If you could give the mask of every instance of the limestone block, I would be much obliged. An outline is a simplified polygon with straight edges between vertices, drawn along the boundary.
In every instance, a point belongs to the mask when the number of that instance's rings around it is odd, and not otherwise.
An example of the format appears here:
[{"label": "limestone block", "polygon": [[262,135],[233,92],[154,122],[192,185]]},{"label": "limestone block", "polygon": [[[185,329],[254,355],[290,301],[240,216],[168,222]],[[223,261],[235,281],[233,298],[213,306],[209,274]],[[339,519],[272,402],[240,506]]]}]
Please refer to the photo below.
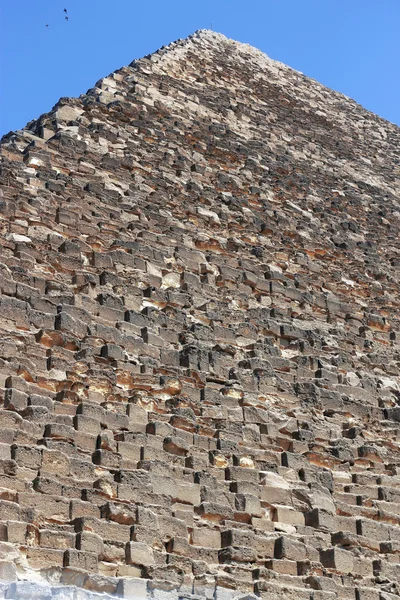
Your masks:
[{"label": "limestone block", "polygon": [[308,555],[307,551],[307,547],[302,543],[295,540],[292,540],[286,536],[281,536],[276,539],[275,544],[275,557],[279,559],[285,558],[290,560],[297,561],[301,561],[306,559]]},{"label": "limestone block", "polygon": [[275,536],[263,535],[256,535],[254,538],[254,547],[259,557],[266,558],[274,558]]},{"label": "limestone block", "polygon": [[105,358],[109,358],[110,359],[123,361],[125,357],[124,349],[120,347],[115,344],[105,344],[101,349],[101,356]]},{"label": "limestone block", "polygon": [[308,526],[323,530],[334,531],[338,529],[336,525],[336,517],[318,508],[317,508],[305,514],[305,522]]},{"label": "limestone block", "polygon": [[23,522],[9,520],[6,525],[6,539],[8,542],[17,544],[21,545],[25,545],[27,540],[28,528],[27,523]]},{"label": "limestone block", "polygon": [[267,581],[257,581],[255,585],[255,590],[264,600],[275,600],[278,598],[284,598],[287,600],[311,600],[312,598],[310,590],[298,588],[283,584],[281,585]]},{"label": "limestone block", "polygon": [[38,515],[42,519],[51,519],[61,523],[69,521],[69,500],[65,498],[57,496],[45,495],[25,492],[18,494],[19,503],[21,508],[29,508],[33,507]]},{"label": "limestone block", "polygon": [[182,538],[187,537],[187,529],[186,522],[183,520],[175,517],[165,516],[159,515],[155,524],[159,523],[158,524],[161,536],[165,539],[169,539],[171,537],[178,537]]},{"label": "limestone block", "polygon": [[185,537],[174,537],[168,541],[166,548],[168,553],[176,554],[182,556],[188,556],[190,553],[190,549],[189,542],[187,536]]},{"label": "limestone block", "polygon": [[98,593],[99,597],[112,598],[117,588],[118,583],[115,577],[111,577],[98,574],[90,574],[86,579],[84,583],[84,589],[89,590],[91,595],[93,595],[93,592]]},{"label": "limestone block", "polygon": [[73,427],[60,423],[50,423],[45,426],[44,436],[42,437],[60,439],[69,441],[73,441],[75,436],[75,431]]},{"label": "limestone block", "polygon": [[70,567],[80,569],[89,572],[97,572],[98,568],[98,556],[97,554],[79,550],[71,549],[67,549],[64,554],[64,567]]},{"label": "limestone block", "polygon": [[117,497],[121,500],[126,500],[124,501],[136,502],[140,500],[140,496],[146,493],[152,493],[152,488],[150,485],[142,488],[138,487],[133,487],[129,484],[117,484]]},{"label": "limestone block", "polygon": [[124,577],[119,579],[118,584],[117,591],[117,595],[122,598],[129,600],[144,600],[147,596],[147,581],[143,579],[137,578],[126,578]]},{"label": "limestone block", "polygon": [[356,590],[356,600],[382,600],[382,596],[378,590],[374,588],[368,587],[357,587]]},{"label": "limestone block", "polygon": [[154,565],[155,561],[152,549],[148,547],[145,543],[139,542],[129,542],[126,546],[126,560],[128,564],[132,564],[139,565],[145,567],[150,567]]},{"label": "limestone block", "polygon": [[104,468],[111,469],[118,469],[121,465],[121,456],[116,452],[111,451],[107,450],[96,450],[93,454],[92,460],[95,465],[98,465]]},{"label": "limestone block", "polygon": [[260,487],[256,484],[246,481],[235,481],[230,483],[230,490],[236,494],[251,495],[256,497],[260,497]]},{"label": "limestone block", "polygon": [[24,467],[32,469],[39,469],[41,465],[42,461],[42,453],[40,449],[36,447],[32,448],[28,446],[19,446],[14,444],[11,448],[11,458],[16,461],[19,467]]},{"label": "limestone block", "polygon": [[0,500],[0,521],[6,521],[10,520],[15,521],[20,521],[20,507],[17,503],[4,500]]},{"label": "limestone block", "polygon": [[202,502],[196,509],[196,513],[200,515],[204,519],[212,521],[220,521],[224,519],[233,519],[233,511],[231,507],[227,505],[220,504],[215,502]]},{"label": "limestone block", "polygon": [[[131,525],[136,523],[138,518],[138,514],[134,508],[121,503],[107,502],[101,509],[101,517],[125,525]],[[141,507],[138,507],[138,511]]]},{"label": "limestone block", "polygon": [[108,521],[101,519],[97,519],[90,516],[85,516],[75,520],[74,524],[76,533],[88,532],[96,534],[105,542],[127,542],[130,538],[130,526],[117,523],[112,521]]},{"label": "limestone block", "polygon": [[89,516],[97,518],[100,518],[100,507],[94,505],[90,502],[86,501],[82,501],[78,499],[72,499],[70,503],[70,515],[72,521],[80,517]]},{"label": "limestone block", "polygon": [[[208,548],[214,548],[218,549],[221,548],[221,532],[217,530],[212,530],[208,528],[202,527],[194,527],[191,534],[191,543],[196,546],[200,546]],[[231,545],[229,542],[227,545]]]},{"label": "limestone block", "polygon": [[61,568],[64,563],[64,550],[60,549],[48,548],[28,547],[26,550],[26,557],[30,568],[34,569],[49,568],[54,567]]},{"label": "limestone block", "polygon": [[4,401],[4,407],[10,410],[21,411],[25,409],[28,405],[28,394],[16,389],[12,388],[7,388],[5,392]]},{"label": "limestone block", "polygon": [[354,557],[353,561],[354,565],[353,567],[354,571],[353,570],[354,575],[357,575],[366,579],[373,576],[373,561],[368,558],[358,557]]},{"label": "limestone block", "polygon": [[40,583],[24,581],[18,581],[13,583],[12,583],[6,593],[6,598],[17,600],[38,600],[49,599],[52,597],[52,593],[50,585],[44,583]]},{"label": "limestone block", "polygon": [[74,416],[73,422],[74,428],[78,431],[87,433],[92,434],[97,434],[100,432],[101,428],[99,420],[85,415],[78,414]]},{"label": "limestone block", "polygon": [[179,502],[184,504],[195,505],[200,505],[200,486],[197,484],[192,484],[188,485],[184,484],[178,484],[176,492],[174,495],[174,499]]},{"label": "limestone block", "polygon": [[99,556],[103,554],[104,544],[102,538],[96,534],[85,531],[76,534],[76,549],[84,552],[88,552]]},{"label": "limestone block", "polygon": [[297,562],[292,560],[284,559],[272,559],[266,561],[266,567],[279,574],[292,576],[296,577],[298,574],[298,569]]},{"label": "limestone block", "polygon": [[186,457],[185,462],[185,466],[192,470],[199,471],[207,469],[209,465],[209,459],[208,452],[205,451],[200,453],[197,449],[196,452],[191,451],[191,455]]},{"label": "limestone block", "polygon": [[282,466],[297,470],[299,470],[307,465],[306,460],[302,455],[300,455],[289,452],[282,452]]},{"label": "limestone block", "polygon": [[289,506],[279,505],[274,508],[273,520],[282,523],[293,525],[304,525],[305,521],[304,514],[301,512],[296,510]]},{"label": "limestone block", "polygon": [[1,560],[0,563],[0,582],[9,582],[16,581],[17,577],[17,572],[16,565],[12,562],[5,561]]},{"label": "limestone block", "polygon": [[15,476],[17,472],[18,467],[16,461],[12,460],[1,460],[0,458],[0,474],[11,476]]},{"label": "limestone block", "polygon": [[82,339],[87,333],[87,324],[80,320],[72,318],[70,315],[65,312],[60,312],[55,319],[55,330],[63,331],[64,332],[70,333]]},{"label": "limestone block", "polygon": [[96,473],[94,464],[88,459],[91,457],[85,457],[85,455],[80,455],[85,458],[80,458],[70,457],[70,474],[75,480],[80,481],[80,480],[87,481],[92,481],[96,478]]},{"label": "limestone block", "polygon": [[351,552],[336,547],[326,550],[320,552],[320,558],[323,565],[328,568],[334,569],[340,572],[345,574],[353,572],[353,556]]},{"label": "limestone block", "polygon": [[68,476],[70,472],[70,460],[67,454],[57,450],[51,450],[43,447],[42,453],[41,472],[46,473],[53,473],[59,476]]},{"label": "limestone block", "polygon": [[221,563],[241,562],[239,563],[252,563],[256,561],[257,555],[253,548],[234,546],[223,547],[218,553],[219,561]]},{"label": "limestone block", "polygon": [[225,475],[227,480],[244,482],[248,482],[258,486],[260,477],[259,473],[257,470],[245,467],[237,466],[231,466],[226,469]]},{"label": "limestone block", "polygon": [[[136,523],[137,523],[145,527],[151,527],[158,530],[159,524],[157,514],[153,511],[148,508],[139,505],[136,509]],[[167,516],[163,518],[168,518]],[[171,530],[171,535],[173,532]],[[168,529],[168,524],[167,527]]]},{"label": "limestone block", "polygon": [[389,539],[389,527],[384,523],[377,522],[370,519],[358,519],[357,522],[357,533],[362,536],[380,541],[385,541]]},{"label": "limestone block", "polygon": [[248,513],[257,517],[262,516],[261,504],[259,498],[252,494],[235,494],[235,505],[236,509],[242,512]]},{"label": "limestone block", "polygon": [[374,575],[387,578],[390,580],[399,581],[400,573],[400,563],[392,563],[380,558],[373,561],[373,569]]},{"label": "limestone block", "polygon": [[186,456],[189,451],[189,447],[186,441],[180,436],[169,436],[164,439],[163,447],[166,452],[180,456]]},{"label": "limestone block", "polygon": [[39,543],[42,548],[67,549],[75,546],[75,534],[67,531],[58,530],[54,531],[47,529],[39,529]]}]

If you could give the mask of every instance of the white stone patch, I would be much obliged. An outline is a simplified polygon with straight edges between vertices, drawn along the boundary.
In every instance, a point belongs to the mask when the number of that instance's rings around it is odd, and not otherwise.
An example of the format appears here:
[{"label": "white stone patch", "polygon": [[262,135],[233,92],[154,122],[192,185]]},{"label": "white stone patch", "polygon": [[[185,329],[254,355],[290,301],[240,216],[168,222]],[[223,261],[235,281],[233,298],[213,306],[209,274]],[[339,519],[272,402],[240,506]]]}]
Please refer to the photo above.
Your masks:
[{"label": "white stone patch", "polygon": [[30,237],[20,234],[12,233],[10,233],[6,235],[6,239],[17,243],[29,243],[33,241]]},{"label": "white stone patch", "polygon": [[36,157],[33,157],[29,159],[27,163],[27,166],[34,168],[39,167],[44,165],[44,162],[40,159]]},{"label": "white stone patch", "polygon": [[48,371],[48,375],[50,379],[53,379],[59,381],[65,381],[67,377],[66,372],[64,371],[59,370],[55,369],[51,369],[53,370]]},{"label": "white stone patch", "polygon": [[353,387],[361,387],[361,382],[356,373],[352,372],[348,372],[345,377],[345,382],[349,385]]},{"label": "white stone patch", "polygon": [[291,487],[289,483],[284,478],[277,474],[269,471],[267,472],[260,472],[261,476],[261,485],[265,485],[270,487],[274,487],[282,489],[290,489]]},{"label": "white stone patch", "polygon": [[398,382],[390,378],[386,377],[380,377],[379,380],[380,388],[393,390],[394,391],[400,392],[400,386]]},{"label": "white stone patch", "polygon": [[56,235],[60,237],[60,243],[65,237],[59,233],[54,231],[47,227],[37,225],[39,226],[32,226],[28,227],[28,235],[40,241],[46,241],[49,235]]},{"label": "white stone patch", "polygon": [[207,218],[217,224],[220,224],[220,220],[218,214],[213,211],[206,209],[202,207],[197,207],[196,211],[198,212],[196,213]]},{"label": "white stone patch", "polygon": [[349,286],[354,287],[356,284],[357,283],[352,280],[348,279],[347,280],[344,276],[343,278],[342,276],[341,281],[344,283]]},{"label": "white stone patch", "polygon": [[175,272],[171,272],[163,276],[161,288],[163,289],[172,288],[176,288],[174,289],[180,288],[180,273]]},{"label": "white stone patch", "polygon": [[84,111],[82,108],[70,106],[66,105],[66,106],[59,107],[55,113],[55,119],[62,121],[73,121],[77,119]]}]

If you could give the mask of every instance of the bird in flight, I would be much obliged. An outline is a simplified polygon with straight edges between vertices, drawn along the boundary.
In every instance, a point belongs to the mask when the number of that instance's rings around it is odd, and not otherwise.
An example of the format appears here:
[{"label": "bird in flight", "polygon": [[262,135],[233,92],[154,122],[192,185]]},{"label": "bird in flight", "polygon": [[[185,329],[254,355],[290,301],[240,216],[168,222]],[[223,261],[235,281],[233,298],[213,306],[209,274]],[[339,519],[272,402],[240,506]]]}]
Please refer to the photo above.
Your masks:
[{"label": "bird in flight", "polygon": [[64,13],[67,13],[67,9],[65,7],[63,10]]},{"label": "bird in flight", "polygon": [[65,16],[65,20],[68,21],[69,19],[69,17],[67,16]]},{"label": "bird in flight", "polygon": [[46,23],[45,27],[48,28],[49,28],[49,24]]}]

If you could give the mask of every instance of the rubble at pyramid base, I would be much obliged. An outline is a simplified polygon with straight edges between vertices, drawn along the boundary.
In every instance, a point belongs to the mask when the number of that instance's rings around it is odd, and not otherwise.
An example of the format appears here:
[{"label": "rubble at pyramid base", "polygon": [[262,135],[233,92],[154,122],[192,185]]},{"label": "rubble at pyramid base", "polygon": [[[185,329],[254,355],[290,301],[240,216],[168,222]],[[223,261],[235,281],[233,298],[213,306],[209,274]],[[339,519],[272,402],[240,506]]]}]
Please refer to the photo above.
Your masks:
[{"label": "rubble at pyramid base", "polygon": [[52,110],[22,130],[5,135],[0,145],[0,576],[5,599],[49,598],[87,600],[102,597],[146,599],[391,600],[400,596],[400,458],[399,129],[347,99],[249,47],[212,32],[201,31],[109,75],[78,99],[63,98]]}]

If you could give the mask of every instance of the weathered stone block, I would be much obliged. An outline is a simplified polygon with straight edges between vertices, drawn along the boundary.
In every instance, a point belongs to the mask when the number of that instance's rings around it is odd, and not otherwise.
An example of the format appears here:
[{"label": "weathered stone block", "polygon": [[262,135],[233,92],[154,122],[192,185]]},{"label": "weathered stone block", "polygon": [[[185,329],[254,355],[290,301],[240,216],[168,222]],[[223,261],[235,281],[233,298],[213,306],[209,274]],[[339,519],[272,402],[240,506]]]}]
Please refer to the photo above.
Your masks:
[{"label": "weathered stone block", "polygon": [[285,536],[281,536],[276,539],[275,544],[275,558],[281,559],[284,558],[295,561],[301,561],[307,559],[307,547],[303,543],[293,540],[292,540]]},{"label": "weathered stone block", "polygon": [[233,562],[246,563],[252,563],[256,561],[257,555],[254,549],[245,547],[234,547],[230,546],[221,549],[218,553],[220,563],[229,563]]},{"label": "weathered stone block", "polygon": [[166,548],[168,553],[177,554],[181,556],[188,556],[190,553],[190,546],[187,537],[174,537],[168,541]]},{"label": "weathered stone block", "polygon": [[[131,506],[121,503],[107,502],[101,509],[101,515],[102,517],[120,524],[127,525],[131,525],[136,523],[138,518],[136,510]],[[138,511],[141,507],[138,507]],[[155,524],[153,521],[153,525]]]},{"label": "weathered stone block", "polygon": [[87,334],[87,324],[79,319],[75,319],[65,312],[60,312],[56,317],[54,326],[55,330],[63,331],[64,332],[73,334],[77,337],[82,338]]},{"label": "weathered stone block", "polygon": [[4,401],[4,407],[10,410],[21,411],[25,409],[28,405],[28,401],[29,395],[19,390],[12,388],[7,388],[5,392]]},{"label": "weathered stone block", "polygon": [[29,564],[30,568],[35,569],[42,569],[54,567],[61,568],[64,563],[64,550],[60,549],[48,548],[28,547],[26,551],[26,557]]},{"label": "weathered stone block", "polygon": [[64,552],[64,567],[71,567],[81,569],[88,572],[97,572],[98,568],[98,555],[94,553],[79,550],[69,549]]},{"label": "weathered stone block", "polygon": [[305,518],[303,513],[294,509],[289,506],[277,505],[274,510],[273,520],[278,522],[285,523],[293,525],[305,525]]},{"label": "weathered stone block", "polygon": [[13,445],[11,448],[11,456],[13,460],[15,460],[19,467],[24,467],[36,470],[40,468],[42,461],[42,453],[41,449],[37,447],[23,446]]},{"label": "weathered stone block", "polygon": [[67,531],[57,530],[55,531],[47,529],[40,529],[39,534],[39,543],[42,548],[65,549],[71,548],[75,546],[75,534]]},{"label": "weathered stone block", "polygon": [[0,500],[0,521],[8,521],[10,520],[15,521],[20,521],[20,507],[17,503],[4,500]]},{"label": "weathered stone block", "polygon": [[297,562],[283,558],[278,560],[277,559],[273,559],[266,561],[266,568],[270,569],[278,574],[297,577],[298,573],[298,569]]},{"label": "weathered stone block", "polygon": [[17,577],[17,572],[16,565],[12,562],[0,560],[0,582],[9,582],[16,581]]},{"label": "weathered stone block", "polygon": [[6,525],[6,539],[9,543],[13,543],[21,545],[25,545],[26,544],[28,529],[27,523],[23,522],[9,520]]},{"label": "weathered stone block", "polygon": [[5,597],[10,599],[17,600],[47,600],[52,597],[52,593],[50,585],[43,583],[40,584],[35,582],[19,581],[11,584],[11,585],[7,591]]},{"label": "weathered stone block", "polygon": [[119,579],[118,583],[117,592],[117,596],[128,600],[144,600],[147,596],[147,581],[143,579],[135,578],[123,578]]},{"label": "weathered stone block", "polygon": [[[85,531],[76,534],[76,549],[84,552],[88,552],[100,556],[103,552],[104,544],[102,538],[96,534]],[[76,566],[75,564],[70,566]]]},{"label": "weathered stone block", "polygon": [[145,543],[139,542],[129,542],[126,546],[126,560],[128,564],[133,564],[145,567],[150,567],[154,565],[155,561],[152,549],[148,547]]},{"label": "weathered stone block", "polygon": [[353,569],[353,554],[347,550],[343,550],[339,548],[333,548],[320,552],[320,558],[323,565],[328,568],[334,569],[340,572],[345,574],[352,573]]},{"label": "weathered stone block", "polygon": [[[221,548],[221,532],[217,530],[213,530],[208,528],[202,527],[194,527],[191,534],[191,543],[196,546],[204,547],[209,548],[214,548],[218,549]],[[228,543],[227,545],[232,545]]]},{"label": "weathered stone block", "polygon": [[33,507],[38,516],[42,519],[50,519],[62,523],[69,522],[69,507],[70,503],[68,499],[62,497],[25,492],[18,494],[19,503],[21,508],[31,508]]},{"label": "weathered stone block", "polygon": [[260,501],[258,497],[254,495],[250,494],[235,494],[235,506],[237,510],[243,512],[248,513],[255,516],[261,516],[262,514]]}]

